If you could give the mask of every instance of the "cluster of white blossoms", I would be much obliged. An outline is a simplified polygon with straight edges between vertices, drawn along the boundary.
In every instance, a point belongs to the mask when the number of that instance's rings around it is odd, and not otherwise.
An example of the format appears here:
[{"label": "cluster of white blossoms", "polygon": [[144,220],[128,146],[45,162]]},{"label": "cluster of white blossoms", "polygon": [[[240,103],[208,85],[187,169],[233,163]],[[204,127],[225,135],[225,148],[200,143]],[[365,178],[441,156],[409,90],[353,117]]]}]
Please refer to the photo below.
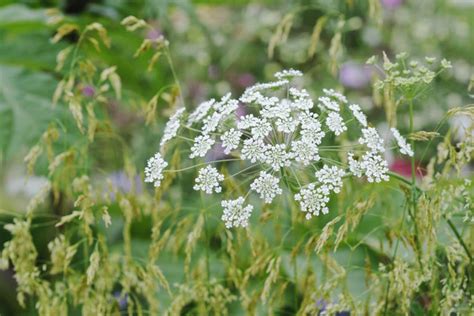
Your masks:
[{"label": "cluster of white blossoms", "polygon": [[[366,117],[358,104],[349,104],[346,97],[333,89],[324,89],[315,103],[308,92],[291,84],[292,78],[303,76],[300,71],[291,69],[275,73],[276,81],[256,84],[246,89],[237,100],[227,94],[218,101],[214,99],[202,103],[189,115],[182,107],[171,117],[165,128],[159,153],[149,160],[145,172],[147,181],[159,186],[163,177],[163,173],[198,168],[194,189],[209,194],[221,194],[235,199],[223,199],[221,203],[223,210],[222,219],[227,227],[247,227],[256,199],[264,203],[271,203],[285,192],[290,194],[308,218],[327,213],[331,194],[338,194],[343,186],[343,178],[347,176],[364,177],[370,182],[378,182],[388,180],[388,167],[383,155],[385,149],[384,142],[375,128],[369,126]],[[177,170],[165,170],[167,163],[162,159],[170,146],[180,146],[184,143],[187,149],[179,151],[187,155],[188,159],[181,159],[187,167]],[[235,187],[226,189],[225,185],[221,186],[225,176],[216,169],[219,164],[239,172],[228,176],[236,179],[232,182],[242,186],[247,195],[235,196]],[[399,134],[394,133],[402,152],[409,155],[411,148]],[[218,145],[225,159],[213,160],[208,157]],[[344,140],[344,148],[337,145],[340,137]],[[341,159],[340,153],[345,153],[347,159]],[[236,178],[241,176],[243,181]]]},{"label": "cluster of white blossoms", "polygon": [[195,184],[193,188],[194,190],[198,191],[200,190],[205,192],[208,194],[212,194],[213,192],[220,193],[222,189],[219,182],[224,180],[224,176],[219,173],[217,169],[209,165],[200,169],[198,176],[195,180]]},{"label": "cluster of white blossoms", "polygon": [[407,143],[405,139],[399,132],[396,128],[391,128],[391,131],[396,140],[400,150],[400,153],[412,157],[414,154],[410,144]]},{"label": "cluster of white blossoms", "polygon": [[164,177],[163,176],[163,171],[168,165],[168,164],[162,157],[160,153],[156,153],[153,157],[148,160],[147,165],[145,169],[145,182],[155,183],[154,184],[155,187],[159,187],[161,185],[161,181]]},{"label": "cluster of white blossoms", "polygon": [[253,210],[253,205],[248,205],[244,206],[245,199],[243,197],[239,197],[234,200],[224,200],[220,203],[223,208],[223,213],[222,218],[227,228],[238,227],[248,227],[248,221],[250,217]]},{"label": "cluster of white blossoms", "polygon": [[275,196],[282,194],[282,190],[279,186],[280,179],[272,175],[265,172],[266,171],[261,171],[259,177],[251,184],[250,188],[260,194],[260,198],[264,200],[265,203],[271,203]]}]

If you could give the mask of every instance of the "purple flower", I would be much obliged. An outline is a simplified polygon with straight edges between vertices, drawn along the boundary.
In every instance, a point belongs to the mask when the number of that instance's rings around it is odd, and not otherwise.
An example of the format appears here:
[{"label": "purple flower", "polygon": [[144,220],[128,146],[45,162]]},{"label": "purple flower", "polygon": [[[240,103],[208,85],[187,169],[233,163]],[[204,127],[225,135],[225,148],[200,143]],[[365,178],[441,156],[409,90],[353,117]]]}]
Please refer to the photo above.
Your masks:
[{"label": "purple flower", "polygon": [[121,310],[125,310],[126,309],[128,304],[127,302],[128,298],[128,294],[124,293],[123,296],[120,291],[115,291],[114,294],[114,296],[119,306],[120,311]]},{"label": "purple flower", "polygon": [[255,83],[255,78],[252,74],[248,73],[243,73],[245,74],[240,74],[237,78],[237,82],[236,82],[240,87],[245,88]]},{"label": "purple flower", "polygon": [[129,178],[127,174],[122,171],[118,172],[114,172],[109,174],[108,178],[112,185],[112,191],[106,192],[110,197],[113,201],[115,198],[115,192],[120,192],[125,194],[130,193],[134,185],[135,193],[142,193],[143,189],[142,181],[138,175],[133,179]]},{"label": "purple flower", "polygon": [[161,30],[157,27],[153,27],[152,29],[148,30],[148,32],[146,34],[146,38],[150,40],[155,41],[159,39],[160,39],[161,36],[163,36],[163,34]]},{"label": "purple flower", "polygon": [[239,102],[238,108],[237,108],[235,113],[237,117],[237,118],[241,119],[240,118],[246,115],[248,111],[247,112],[247,108],[244,104],[240,103]]},{"label": "purple flower", "polygon": [[224,147],[223,147],[221,142],[219,142],[214,145],[208,153],[207,153],[205,158],[206,162],[210,162],[214,161],[221,160],[227,157],[227,156],[224,152]]},{"label": "purple flower", "polygon": [[82,95],[89,98],[93,97],[95,94],[95,88],[93,86],[89,85],[85,85],[82,89]]},{"label": "purple flower", "polygon": [[[316,301],[316,306],[319,310],[318,315],[326,315],[327,303],[324,299],[320,299]],[[337,316],[350,316],[350,311],[346,311],[344,310],[342,311],[336,311],[334,315]]]},{"label": "purple flower", "polygon": [[392,10],[396,9],[403,4],[403,0],[381,0],[382,5],[386,8]]},{"label": "purple flower", "polygon": [[346,87],[354,89],[360,89],[364,88],[369,85],[371,76],[371,67],[368,65],[364,65],[353,62],[349,62],[342,65],[339,72],[339,79],[340,83]]}]

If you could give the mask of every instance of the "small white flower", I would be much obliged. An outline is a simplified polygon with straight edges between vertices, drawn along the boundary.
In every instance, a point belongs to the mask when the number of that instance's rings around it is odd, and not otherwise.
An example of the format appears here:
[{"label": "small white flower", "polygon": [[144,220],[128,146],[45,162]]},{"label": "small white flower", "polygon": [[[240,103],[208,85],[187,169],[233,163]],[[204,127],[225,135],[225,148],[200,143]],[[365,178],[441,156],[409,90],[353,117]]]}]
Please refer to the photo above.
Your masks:
[{"label": "small white flower", "polygon": [[191,149],[191,153],[189,157],[191,158],[200,157],[204,157],[214,144],[215,140],[209,137],[209,135],[201,135],[197,137],[196,137],[194,141],[194,143]]},{"label": "small white flower", "polygon": [[285,144],[277,144],[273,146],[269,145],[266,152],[265,153],[265,162],[269,165],[275,170],[279,170],[281,167],[290,166],[291,162],[292,154],[287,152]]},{"label": "small white flower", "polygon": [[248,221],[250,217],[253,210],[253,206],[251,205],[243,206],[244,201],[244,197],[240,197],[234,200],[223,200],[220,205],[224,208],[222,217],[221,218],[225,223],[226,228],[239,227],[248,227]]},{"label": "small white flower", "polygon": [[147,183],[153,182],[155,187],[159,187],[161,185],[161,181],[163,178],[163,171],[168,165],[168,164],[162,157],[160,153],[156,153],[153,157],[148,160],[147,165],[145,169],[145,182],[149,182]]},{"label": "small white flower", "polygon": [[289,90],[289,94],[293,97],[297,99],[310,99],[310,96],[306,89],[300,89],[302,90],[292,87]]},{"label": "small white flower", "polygon": [[315,174],[317,181],[321,184],[321,188],[323,192],[328,192],[332,191],[338,194],[343,185],[342,178],[345,174],[344,170],[341,169],[336,166],[330,166],[324,165],[322,169],[318,170]]},{"label": "small white flower", "polygon": [[309,110],[313,108],[314,104],[308,92],[304,89],[299,90],[293,87],[289,89],[289,94],[295,99],[293,103],[292,102],[292,107],[297,109],[304,110]]},{"label": "small white flower", "polygon": [[229,100],[225,103],[221,104],[219,108],[216,110],[224,116],[228,116],[230,114],[235,112],[239,105],[239,101],[234,99],[230,99],[232,100]]},{"label": "small white flower", "polygon": [[362,158],[360,163],[362,168],[363,168],[368,181],[371,182],[375,182],[388,181],[389,178],[387,174],[388,170],[388,166],[387,161],[377,154],[373,152],[367,152]]},{"label": "small white flower", "polygon": [[354,154],[352,153],[348,153],[348,157],[349,169],[352,174],[357,177],[362,177],[364,171],[362,166],[361,166],[360,162],[354,159]]},{"label": "small white flower", "polygon": [[238,148],[242,134],[241,132],[232,128],[224,133],[221,137],[222,143],[223,148],[224,146],[224,152],[225,154],[229,154],[232,150]]},{"label": "small white flower", "polygon": [[198,191],[200,190],[205,192],[208,194],[212,194],[213,192],[220,193],[222,189],[219,183],[219,182],[224,180],[224,176],[219,173],[217,169],[209,165],[200,169],[198,176],[195,180],[195,184],[193,188],[194,190]]},{"label": "small white flower", "polygon": [[310,99],[306,99],[300,98],[302,99],[297,99],[292,103],[292,107],[297,109],[304,110],[310,110],[314,105],[313,101]]},{"label": "small white flower", "polygon": [[271,125],[267,120],[263,119],[261,119],[255,127],[251,128],[251,134],[253,138],[258,139],[262,139],[266,137],[272,130],[272,126]]},{"label": "small white flower", "polygon": [[257,161],[263,161],[265,158],[266,145],[264,144],[262,140],[258,139],[251,138],[249,139],[244,140],[243,145],[241,152],[241,158],[245,160],[250,160],[253,164]]},{"label": "small white flower", "polygon": [[347,128],[343,121],[342,117],[337,113],[335,112],[330,112],[327,117],[326,120],[326,124],[331,131],[337,136],[347,130]]},{"label": "small white flower", "polygon": [[413,151],[410,145],[410,144],[407,143],[405,139],[399,132],[396,128],[391,128],[392,133],[396,140],[400,149],[400,151],[401,153],[411,157],[414,155]]},{"label": "small white flower", "polygon": [[299,77],[303,76],[303,73],[301,71],[290,68],[290,69],[287,70],[283,70],[274,74],[275,77],[280,80],[285,79],[289,79],[295,77]]},{"label": "small white flower", "polygon": [[307,111],[303,111],[298,114],[298,118],[303,128],[307,126],[312,125],[316,123],[320,125],[318,119],[318,114],[313,112]]},{"label": "small white flower", "polygon": [[199,122],[205,117],[206,117],[209,111],[215,102],[215,99],[211,99],[200,104],[198,106],[189,116],[187,121],[187,125],[189,126],[195,123]]},{"label": "small white flower", "polygon": [[267,203],[271,203],[275,196],[281,194],[282,190],[279,186],[279,178],[275,177],[270,174],[266,173],[265,171],[261,171],[259,177],[251,184],[250,188],[260,194],[260,198],[261,198]]},{"label": "small white flower", "polygon": [[278,118],[275,122],[276,127],[277,131],[285,133],[293,133],[296,129],[299,123],[299,121],[293,117],[290,116],[286,118]]},{"label": "small white flower", "polygon": [[293,141],[291,144],[291,151],[296,162],[300,162],[307,167],[311,162],[320,160],[318,145],[312,141],[302,139],[302,140]]},{"label": "small white flower", "polygon": [[317,115],[314,113],[310,113],[315,115],[313,116],[305,116],[307,115],[300,116],[301,126],[302,127],[300,132],[303,140],[306,142],[310,142],[317,145],[321,144],[322,138],[324,138],[325,134],[322,130],[321,123],[317,119]]},{"label": "small white flower", "polygon": [[278,118],[286,118],[290,116],[291,112],[291,103],[288,99],[284,99],[279,102],[275,103],[274,105],[268,106],[263,106],[262,110],[260,111],[260,115],[265,118],[267,119]]},{"label": "small white flower", "polygon": [[336,101],[332,100],[328,97],[319,97],[318,100],[319,101],[318,106],[321,110],[327,110],[339,112],[340,110],[339,104]]},{"label": "small white flower", "polygon": [[375,128],[371,127],[363,129],[362,128],[362,132],[363,136],[359,138],[359,143],[362,144],[366,144],[367,147],[373,151],[379,152],[383,152],[385,151],[383,138],[382,139]]},{"label": "small white flower", "polygon": [[248,88],[248,90],[261,91],[271,89],[278,88],[285,85],[289,83],[289,81],[285,79],[280,80],[266,83],[258,83]]},{"label": "small white flower", "polygon": [[328,194],[324,193],[320,188],[316,188],[316,183],[310,183],[306,188],[302,188],[299,193],[294,196],[295,200],[300,202],[299,203],[302,211],[306,213],[306,219],[309,219],[313,216],[318,216],[320,213],[327,214],[329,211],[327,204],[329,202],[329,198]]},{"label": "small white flower", "polygon": [[240,119],[237,124],[237,128],[242,130],[243,129],[248,129],[257,126],[257,125],[260,121],[260,119],[256,118],[253,114],[249,114],[240,118]]},{"label": "small white flower", "polygon": [[168,141],[175,137],[180,126],[180,121],[185,111],[185,108],[180,108],[172,115],[166,125],[164,130],[164,134],[161,140],[160,145],[161,147],[165,145]]},{"label": "small white flower", "polygon": [[271,107],[276,105],[279,101],[280,100],[276,97],[268,97],[261,95],[260,95],[255,102],[263,107]]},{"label": "small white flower", "polygon": [[340,93],[332,89],[323,89],[323,92],[328,96],[335,99],[339,102],[345,104],[348,102],[346,97]]},{"label": "small white flower", "polygon": [[359,122],[362,126],[367,127],[367,120],[366,116],[362,111],[359,105],[355,104],[351,104],[349,107],[352,112],[354,116]]},{"label": "small white flower", "polygon": [[277,88],[285,85],[289,83],[288,80],[278,80],[280,81],[265,83],[258,83],[252,86],[247,88],[242,95],[239,100],[242,102],[246,103],[250,103],[255,102],[255,101],[264,99],[263,95],[259,92],[264,90]]},{"label": "small white flower", "polygon": [[204,120],[204,124],[202,128],[203,135],[204,134],[208,134],[216,131],[223,116],[221,113],[215,112],[210,116],[206,117]]},{"label": "small white flower", "polygon": [[213,105],[214,110],[221,112],[222,112],[222,107],[229,101],[231,97],[231,93],[229,91],[228,93],[223,96],[222,96],[221,100]]}]

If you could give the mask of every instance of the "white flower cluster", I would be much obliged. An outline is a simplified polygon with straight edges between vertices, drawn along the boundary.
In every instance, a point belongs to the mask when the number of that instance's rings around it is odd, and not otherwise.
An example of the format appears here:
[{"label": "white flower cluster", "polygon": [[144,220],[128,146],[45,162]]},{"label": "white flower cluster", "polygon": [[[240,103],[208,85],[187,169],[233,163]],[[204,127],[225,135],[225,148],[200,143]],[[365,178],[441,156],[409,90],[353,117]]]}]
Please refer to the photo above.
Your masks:
[{"label": "white flower cluster", "polygon": [[219,193],[223,190],[219,184],[219,182],[224,180],[224,176],[217,171],[217,169],[209,165],[199,170],[198,176],[195,180],[194,190],[198,191],[200,190],[206,192],[207,194],[211,194],[214,192]]},{"label": "white flower cluster", "polygon": [[396,128],[391,128],[391,131],[396,140],[400,150],[400,153],[412,157],[414,154],[410,144],[407,143],[405,139],[399,132]]},{"label": "white flower cluster", "polygon": [[362,131],[363,136],[359,138],[359,143],[366,146],[369,150],[363,154],[360,160],[355,160],[353,152],[348,154],[349,169],[352,174],[358,177],[366,176],[367,180],[370,182],[379,182],[388,180],[388,164],[381,154],[385,151],[384,142],[374,127],[363,128]]},{"label": "white flower cluster", "polygon": [[301,189],[300,193],[295,195],[295,200],[299,201],[303,212],[306,212],[306,218],[309,219],[313,216],[318,216],[320,213],[327,214],[328,210],[327,204],[329,201],[331,192],[339,193],[343,184],[342,179],[345,174],[345,171],[335,166],[330,166],[324,165],[322,169],[318,170],[315,174],[317,182],[311,183],[305,188]]},{"label": "white flower cluster", "polygon": [[145,169],[145,182],[155,183],[154,184],[155,187],[159,187],[161,185],[161,181],[163,178],[163,171],[168,165],[168,164],[162,157],[160,153],[156,153],[153,157],[148,160],[147,165]]},{"label": "white flower cluster", "polygon": [[[300,71],[290,69],[275,73],[276,81],[256,84],[247,88],[239,98],[234,100],[229,93],[217,101],[213,99],[202,103],[186,117],[182,109],[172,116],[166,127],[161,143],[166,144],[182,130],[182,140],[193,138],[184,153],[188,153],[187,162],[197,160],[210,164],[208,152],[221,145],[223,154],[229,158],[218,161],[240,171],[229,177],[243,177],[242,185],[249,183],[248,176],[251,180],[247,195],[221,201],[223,212],[222,219],[227,227],[246,227],[253,208],[249,202],[252,198],[252,191],[264,203],[272,203],[276,197],[284,192],[297,192],[294,196],[307,218],[327,213],[331,194],[337,194],[342,190],[344,176],[366,177],[369,182],[379,182],[387,179],[388,166],[382,155],[385,149],[383,141],[375,129],[368,126],[367,118],[358,105],[349,103],[345,96],[333,89],[323,89],[323,94],[314,102],[308,91],[292,86],[291,79],[303,76]],[[209,165],[200,169],[195,180],[194,189],[210,194],[224,193],[226,197],[233,194],[220,185],[224,178],[214,167]],[[146,170],[146,180],[159,186],[167,164],[158,153],[149,160]],[[352,121],[351,134],[343,136],[344,141],[354,147],[354,152],[349,151],[347,165],[334,160],[334,151],[338,150],[337,142],[340,136],[347,132]],[[246,111],[244,115],[237,115],[237,109]],[[410,148],[404,144],[403,150]],[[181,170],[194,168],[190,166]]]},{"label": "white flower cluster", "polygon": [[251,184],[250,188],[260,194],[260,198],[264,200],[265,203],[271,203],[275,196],[282,194],[282,190],[279,186],[280,179],[265,172],[266,171],[261,171],[259,177]]},{"label": "white flower cluster", "polygon": [[177,133],[180,126],[180,121],[185,111],[185,107],[178,109],[170,118],[165,127],[164,134],[161,140],[160,145],[162,147],[170,140],[175,137]]},{"label": "white flower cluster", "polygon": [[227,228],[238,227],[248,227],[248,221],[253,210],[253,206],[251,205],[244,206],[245,199],[243,197],[239,197],[234,200],[224,200],[220,203],[223,208],[223,214],[221,218],[224,222]]},{"label": "white flower cluster", "polygon": [[289,69],[287,70],[283,70],[279,72],[275,73],[274,77],[275,76],[278,79],[282,80],[283,79],[290,79],[294,77],[299,77],[303,76],[303,73],[301,71],[293,69]]}]

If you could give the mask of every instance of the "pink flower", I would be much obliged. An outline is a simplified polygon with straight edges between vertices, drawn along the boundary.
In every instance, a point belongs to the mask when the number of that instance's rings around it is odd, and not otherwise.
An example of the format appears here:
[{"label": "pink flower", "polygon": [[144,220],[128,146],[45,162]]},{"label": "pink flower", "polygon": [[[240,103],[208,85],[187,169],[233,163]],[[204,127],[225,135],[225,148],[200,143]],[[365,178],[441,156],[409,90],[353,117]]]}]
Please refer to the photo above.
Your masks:
[{"label": "pink flower", "polygon": [[[390,164],[389,169],[392,171],[407,178],[411,178],[411,162],[408,160],[397,158]],[[420,179],[424,176],[425,172],[424,171],[421,167],[419,163],[415,163],[416,172],[416,176],[419,180]]]}]

